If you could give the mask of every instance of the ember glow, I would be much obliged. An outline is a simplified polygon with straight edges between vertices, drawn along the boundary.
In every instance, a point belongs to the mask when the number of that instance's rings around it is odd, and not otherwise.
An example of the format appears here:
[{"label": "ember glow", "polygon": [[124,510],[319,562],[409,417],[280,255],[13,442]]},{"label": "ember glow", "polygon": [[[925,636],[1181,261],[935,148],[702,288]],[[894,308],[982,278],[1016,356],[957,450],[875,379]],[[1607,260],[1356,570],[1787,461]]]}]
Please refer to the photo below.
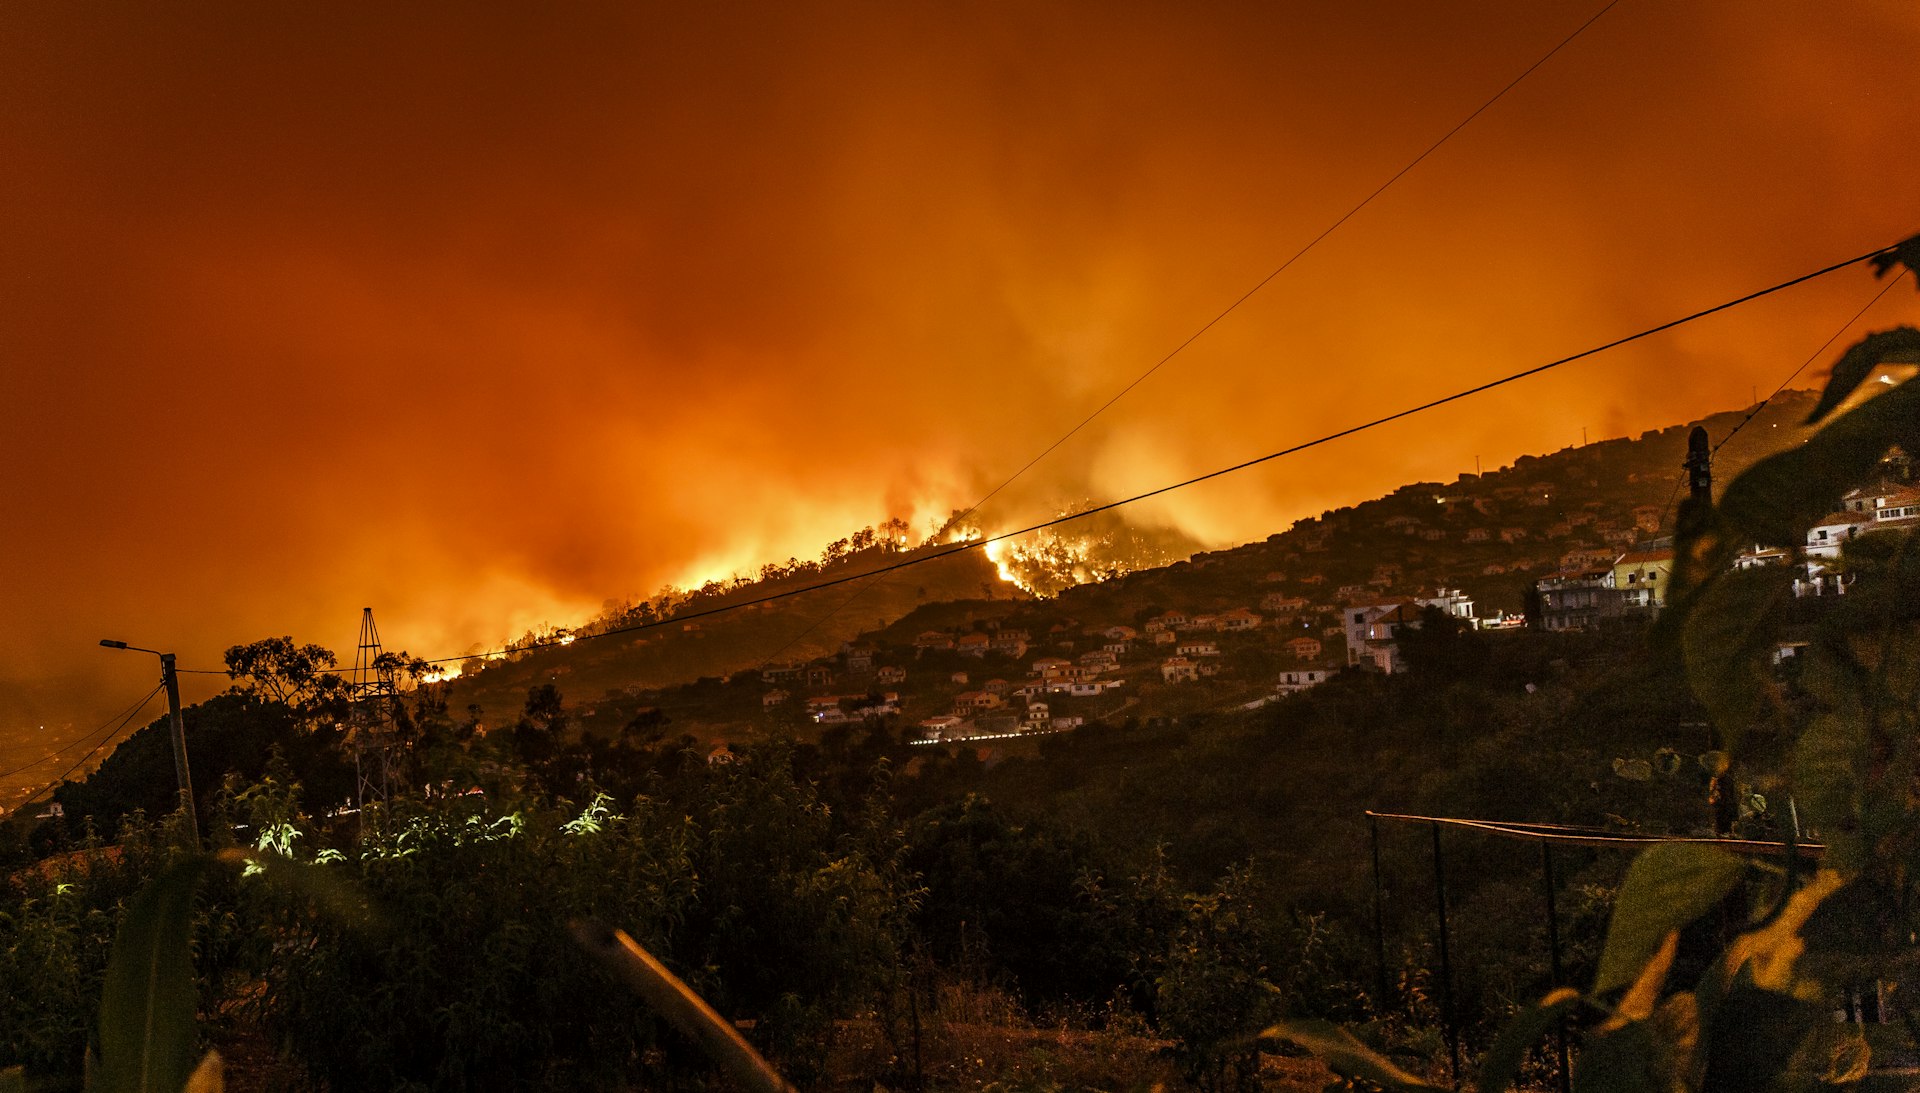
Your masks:
[{"label": "ember glow", "polygon": [[[226,645],[284,633],[350,651],[361,606],[375,605],[388,646],[438,657],[589,618],[605,603],[798,557],[894,514],[920,533],[979,500],[1251,287],[1590,16],[1594,2],[1482,0],[1464,4],[1110,6],[499,5],[27,5],[0,24],[0,130],[8,134],[0,276],[0,456],[5,456],[0,733],[96,722],[146,688],[143,672],[96,655],[100,634],[125,635],[213,669]],[[1899,239],[1920,228],[1920,180],[1906,166],[1920,93],[1920,8],[1903,1],[1834,4],[1621,4],[1326,241],[972,516],[988,533],[1225,465],[1625,334]],[[1741,405],[1775,385],[1876,289],[1853,270],[1522,385],[1128,510],[1142,534],[1209,546],[1265,535],[1303,514],[1460,471]],[[1090,573],[1107,564],[1067,539],[1003,551],[1060,551]],[[1867,322],[1910,320],[1915,297],[1899,290]]]},{"label": "ember glow", "polygon": [[[1188,558],[1204,545],[1176,530],[1145,530],[1129,525],[1124,517],[1110,511],[1027,534],[989,542],[985,548],[1001,579],[1037,596],[1053,596],[1075,585],[1110,579],[1136,570],[1157,567]],[[1057,513],[1062,518],[1091,506],[1082,506]]]}]

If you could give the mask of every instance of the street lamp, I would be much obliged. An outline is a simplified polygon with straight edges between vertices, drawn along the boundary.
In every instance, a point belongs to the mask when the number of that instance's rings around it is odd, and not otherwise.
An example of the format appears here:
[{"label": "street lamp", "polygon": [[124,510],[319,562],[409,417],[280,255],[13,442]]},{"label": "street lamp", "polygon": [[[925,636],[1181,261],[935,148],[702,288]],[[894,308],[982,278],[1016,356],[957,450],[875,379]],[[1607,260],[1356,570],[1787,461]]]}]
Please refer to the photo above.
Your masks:
[{"label": "street lamp", "polygon": [[176,658],[174,653],[130,646],[127,642],[103,638],[98,644],[106,648],[150,653],[159,657],[162,668],[162,683],[167,693],[171,727],[171,737],[179,791],[180,805],[184,809],[193,843],[197,847],[200,842],[194,798],[190,778],[176,670]]}]

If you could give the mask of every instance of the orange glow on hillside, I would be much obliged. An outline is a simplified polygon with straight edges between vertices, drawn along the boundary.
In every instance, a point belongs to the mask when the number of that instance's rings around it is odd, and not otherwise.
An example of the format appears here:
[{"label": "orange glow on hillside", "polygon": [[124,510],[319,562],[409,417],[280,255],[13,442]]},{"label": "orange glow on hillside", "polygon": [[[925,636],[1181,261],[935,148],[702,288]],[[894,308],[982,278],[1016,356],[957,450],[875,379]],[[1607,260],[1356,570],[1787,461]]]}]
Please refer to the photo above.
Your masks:
[{"label": "orange glow on hillside", "polygon": [[[125,634],[212,669],[226,646],[282,633],[350,652],[361,605],[374,604],[389,647],[436,658],[587,620],[613,602],[808,558],[852,531],[899,515],[915,544],[991,493],[967,522],[987,535],[1246,459],[1668,320],[1919,231],[1920,179],[1904,165],[1920,94],[1920,8],[1910,5],[1621,4],[1267,287],[1004,489],[995,490],[1552,47],[1599,6],[1532,2],[1126,7],[1071,1],[980,11],[930,4],[821,11],[782,4],[524,7],[156,5],[113,13],[48,4],[0,29],[0,123],[9,138],[0,298],[0,457],[6,464],[6,629],[0,633],[0,731],[39,720],[96,722],[137,696],[129,666],[93,655],[100,633]],[[1700,416],[1767,392],[1879,289],[1858,269],[1442,410],[1136,507],[1129,552],[1225,545],[1394,487]],[[1914,293],[1890,293],[1864,325],[1914,320]],[[1005,576],[1023,545],[992,554]]]}]

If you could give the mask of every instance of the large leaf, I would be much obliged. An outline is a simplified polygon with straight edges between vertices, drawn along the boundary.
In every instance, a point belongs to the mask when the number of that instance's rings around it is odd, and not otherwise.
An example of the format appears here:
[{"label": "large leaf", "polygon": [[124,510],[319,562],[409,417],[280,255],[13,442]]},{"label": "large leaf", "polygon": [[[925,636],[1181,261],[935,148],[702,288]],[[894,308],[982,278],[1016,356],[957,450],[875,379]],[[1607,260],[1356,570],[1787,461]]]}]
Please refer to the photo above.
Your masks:
[{"label": "large leaf", "polygon": [[1642,968],[1634,981],[1620,999],[1615,1017],[1607,1023],[1607,1027],[1617,1027],[1631,1021],[1643,1021],[1652,1017],[1662,995],[1668,974],[1678,953],[1679,929],[1674,929],[1667,933],[1660,946]]},{"label": "large leaf", "polygon": [[1720,1001],[1707,1030],[1707,1063],[1701,1087],[1704,1093],[1753,1093],[1771,1088],[1815,1026],[1832,1020],[1826,1007],[1756,987],[1742,975]]},{"label": "large leaf", "polygon": [[1657,1072],[1658,1049],[1647,1022],[1632,1022],[1610,1031],[1597,1031],[1588,1037],[1574,1067],[1571,1086],[1575,1093],[1666,1093],[1667,1087]]},{"label": "large leaf", "polygon": [[1867,401],[1836,418],[1800,446],[1769,456],[1749,468],[1727,486],[1716,509],[1721,521],[1732,535],[1741,540],[1784,546],[1803,546],[1806,530],[1837,509],[1845,492],[1871,476],[1890,447],[1911,443],[1920,424],[1920,385],[1903,384]]},{"label": "large leaf", "polygon": [[1884,276],[1890,272],[1897,272],[1894,267],[1903,266],[1920,276],[1920,235],[1915,235],[1868,259],[1876,276]]},{"label": "large leaf", "polygon": [[1902,917],[1888,892],[1872,879],[1854,878],[1823,900],[1797,931],[1804,946],[1793,966],[1797,977],[1819,984],[1865,984],[1888,977],[1888,970],[1910,963],[1912,955]]},{"label": "large leaf", "polygon": [[1689,609],[1683,628],[1683,651],[1690,684],[1729,744],[1734,744],[1752,721],[1769,686],[1771,660],[1780,627],[1781,611],[1792,598],[1791,573],[1783,567],[1767,567],[1721,574],[1704,587]]},{"label": "large leaf", "polygon": [[1860,841],[1859,798],[1868,758],[1866,736],[1856,709],[1849,713],[1828,713],[1817,716],[1796,743],[1793,770],[1795,804],[1826,844],[1829,864],[1841,869],[1858,869],[1865,850]]},{"label": "large leaf", "polygon": [[1580,1001],[1580,995],[1574,990],[1562,988],[1552,992],[1539,1002],[1524,1008],[1504,1025],[1482,1059],[1477,1087],[1480,1093],[1503,1093],[1512,1086],[1527,1050],[1567,1016]]},{"label": "large leaf", "polygon": [[1822,633],[1843,641],[1850,635],[1873,633],[1920,619],[1920,538],[1895,532],[1871,532],[1849,540],[1842,551],[1841,566],[1855,578],[1844,597],[1829,606],[1822,621]]},{"label": "large leaf", "polygon": [[624,932],[591,922],[576,922],[571,929],[578,943],[605,962],[655,1011],[700,1045],[710,1059],[742,1088],[753,1093],[794,1093],[794,1087],[738,1033],[735,1027],[653,955]]},{"label": "large leaf", "polygon": [[1278,1023],[1263,1032],[1262,1037],[1285,1040],[1310,1051],[1343,1077],[1366,1080],[1388,1090],[1434,1090],[1438,1088],[1406,1072],[1364,1044],[1341,1027],[1325,1021],[1302,1020]]},{"label": "large leaf", "polygon": [[1864,1035],[1858,1029],[1848,1029],[1836,1038],[1838,1042],[1831,1043],[1825,1057],[1826,1066],[1818,1079],[1828,1085],[1852,1084],[1866,1077],[1871,1066],[1871,1048]]},{"label": "large leaf", "polygon": [[89,1084],[90,1093],[212,1093],[223,1088],[223,1065],[217,1053],[196,1056],[198,995],[191,951],[192,901],[200,881],[216,863],[241,864],[264,873],[269,882],[308,898],[351,923],[366,924],[372,920],[354,889],[323,869],[273,855],[229,849],[214,855],[195,855],[168,868],[131,900],[117,933],[107,971],[100,1012],[100,1056],[96,1079]]},{"label": "large leaf", "polygon": [[1850,348],[1834,366],[1827,386],[1809,419],[1810,423],[1817,422],[1845,401],[1871,374],[1874,369],[1885,363],[1920,363],[1920,330],[1903,326],[1871,334]]},{"label": "large leaf", "polygon": [[1706,1062],[1701,1042],[1702,1024],[1700,1000],[1695,993],[1682,991],[1671,995],[1660,1004],[1650,1021],[1660,1053],[1660,1066],[1668,1078],[1669,1088],[1696,1089],[1704,1077]]},{"label": "large leaf", "polygon": [[1803,446],[1776,453],[1757,462],[1732,481],[1723,492],[1718,507],[1722,518],[1743,541],[1779,546],[1803,546],[1807,528],[1836,508],[1847,486],[1830,481],[1818,473],[1818,465]]},{"label": "large leaf", "polygon": [[191,951],[191,914],[194,891],[213,860],[197,854],[167,869],[132,900],[119,927],[106,975],[100,1014],[100,1065],[93,1093],[180,1093],[198,1063],[196,1026],[197,995]]},{"label": "large leaf", "polygon": [[1796,996],[1810,1003],[1822,999],[1823,987],[1797,966],[1808,945],[1801,931],[1824,900],[1843,887],[1845,879],[1835,870],[1821,869],[1788,898],[1781,912],[1762,928],[1745,933],[1735,940],[1726,953],[1727,967],[1747,978],[1759,989]]},{"label": "large leaf", "polygon": [[189,1077],[182,1093],[224,1093],[224,1063],[217,1051],[209,1050]]},{"label": "large leaf", "polygon": [[1846,467],[1858,469],[1858,478],[1865,479],[1879,469],[1878,462],[1890,446],[1898,445],[1912,452],[1915,439],[1920,438],[1920,383],[1902,382],[1859,404],[1832,420],[1806,443],[1811,448],[1831,435],[1836,446],[1825,454]]},{"label": "large leaf", "polygon": [[1660,950],[1669,934],[1704,914],[1730,892],[1745,868],[1740,859],[1715,848],[1697,844],[1673,843],[1655,846],[1642,853],[1631,866],[1615,905],[1594,989],[1596,994],[1633,984]]}]

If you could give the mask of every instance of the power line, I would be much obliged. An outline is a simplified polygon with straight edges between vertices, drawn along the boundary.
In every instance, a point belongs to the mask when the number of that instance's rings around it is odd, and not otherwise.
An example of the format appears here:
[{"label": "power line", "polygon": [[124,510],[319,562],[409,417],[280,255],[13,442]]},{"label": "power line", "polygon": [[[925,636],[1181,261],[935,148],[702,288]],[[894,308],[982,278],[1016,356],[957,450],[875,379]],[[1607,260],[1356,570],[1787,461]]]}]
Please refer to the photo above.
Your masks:
[{"label": "power line", "polygon": [[[1426,148],[1214,316],[991,490],[948,522],[956,523],[969,517],[1208,332],[1321,243],[1480,116],[1617,5],[1620,0],[1611,0]],[[773,652],[763,663],[768,665],[852,603],[877,583],[877,579],[859,588]]]},{"label": "power line", "polygon": [[1673,488],[1659,518],[1654,530],[1656,536],[1665,525],[1668,516],[1671,512],[1680,490],[1689,480],[1690,476],[1687,470],[1683,468],[1676,476]]},{"label": "power line", "polygon": [[[1612,0],[1435,141],[1197,330],[959,515],[958,520],[966,519],[1213,328],[1406,175],[1572,41],[1620,1]],[[861,587],[775,652],[769,660],[776,658],[870,589],[871,584]]]},{"label": "power line", "polygon": [[49,790],[62,783],[119,733],[144,710],[161,691],[163,685],[156,685],[134,710],[129,711],[117,726],[97,743],[84,755],[61,774],[21,801],[15,809],[24,808]]},{"label": "power line", "polygon": [[[878,576],[981,548],[990,544],[1075,521],[1218,478],[1317,447],[1504,386],[1745,304],[1862,262],[1894,249],[1891,244],[1620,338],[1470,388],[1366,421],[1274,452],[1124,498],[1046,520],[1026,527],[952,545],[949,549],[903,560],[865,572],[827,579],[809,585],[697,611],[678,613],[670,618],[618,627],[569,638],[583,640],[657,628],[785,599]],[[510,651],[503,648],[483,653],[425,659],[423,663],[436,664],[490,657]],[[565,643],[555,640],[528,644],[511,651],[524,651],[557,646]]]},{"label": "power line", "polygon": [[801,632],[788,640],[761,662],[764,669],[867,592],[884,578],[885,574],[876,574],[873,580],[857,588],[843,600],[808,624]]},{"label": "power line", "polygon": [[1714,455],[1792,382],[1883,298],[1906,273],[1904,267],[1893,277],[1889,278],[1877,293],[1796,368],[1766,398],[1757,403],[1741,421],[1719,442],[1711,449],[1710,456]]},{"label": "power line", "polygon": [[1575,39],[1616,5],[1620,0],[1611,0],[1607,4],[1478,107],[1254,285],[1038,454],[977,502],[961,516],[969,515],[1012,483],[1212,329],[1366,207]]},{"label": "power line", "polygon": [[[1710,450],[1709,460],[1793,381],[1863,316],[1884,297],[1906,271],[1902,271],[1892,278],[1862,307],[1817,348],[1764,399],[1757,403],[1739,423]],[[1656,531],[1665,525],[1667,517],[1671,514],[1680,489],[1688,480],[1688,473],[1683,469],[1678,476],[1663,509]]]},{"label": "power line", "polygon": [[52,752],[21,766],[0,772],[0,778],[8,778],[42,764],[53,760],[61,754],[77,746],[98,733],[104,730],[116,720],[141,707],[151,700],[153,691],[126,711],[109,716],[100,725],[77,736]]}]

